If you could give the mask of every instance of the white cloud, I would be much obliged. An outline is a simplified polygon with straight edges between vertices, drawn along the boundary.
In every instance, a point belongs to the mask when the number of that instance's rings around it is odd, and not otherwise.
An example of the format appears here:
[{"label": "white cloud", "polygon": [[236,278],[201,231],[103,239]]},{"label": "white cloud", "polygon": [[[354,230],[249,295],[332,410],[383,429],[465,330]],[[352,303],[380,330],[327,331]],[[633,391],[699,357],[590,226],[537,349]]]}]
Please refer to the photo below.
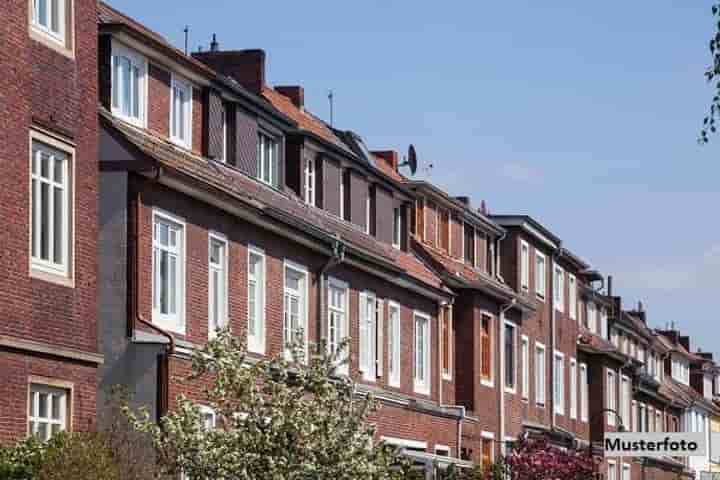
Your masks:
[{"label": "white cloud", "polygon": [[517,163],[505,163],[500,170],[500,175],[516,182],[530,184],[539,184],[542,180],[542,174],[538,171],[531,167]]}]

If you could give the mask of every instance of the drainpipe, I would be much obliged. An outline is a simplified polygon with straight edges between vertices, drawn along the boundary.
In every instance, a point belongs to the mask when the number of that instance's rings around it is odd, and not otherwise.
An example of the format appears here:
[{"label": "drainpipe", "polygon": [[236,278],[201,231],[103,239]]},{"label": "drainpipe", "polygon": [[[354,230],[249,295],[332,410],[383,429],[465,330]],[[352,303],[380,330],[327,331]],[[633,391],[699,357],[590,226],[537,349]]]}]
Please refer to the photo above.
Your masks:
[{"label": "drainpipe", "polygon": [[505,340],[505,330],[504,326],[505,320],[505,312],[516,305],[517,301],[514,297],[510,303],[501,306],[499,313],[499,330],[500,334],[499,337],[500,345],[498,350],[500,362],[500,373],[497,384],[500,390],[499,403],[499,410],[500,426],[499,439],[501,447],[501,452],[504,456],[505,454],[506,445],[504,441],[505,435],[505,405],[504,401],[505,397],[505,383],[505,354],[504,350]]},{"label": "drainpipe", "polygon": [[[326,281],[325,276],[327,271],[343,262],[345,258],[345,246],[337,235],[333,241],[332,248],[332,252],[330,257],[327,261],[317,272],[317,280],[319,285],[318,292],[318,303],[319,307],[317,315],[316,325],[319,338],[324,338],[323,331],[323,316],[326,310],[324,293],[326,289]],[[318,352],[321,347],[321,341],[317,343]]]},{"label": "drainpipe", "polygon": [[[461,452],[463,423],[466,416],[466,406],[454,404],[456,405],[443,404],[443,388],[442,365],[442,354],[443,356],[441,328],[438,328],[438,370],[438,380],[439,404],[440,408],[457,409],[460,413],[457,425],[456,457],[461,458]],[[438,305],[439,311],[443,311],[444,307],[449,307],[447,310],[451,316],[452,312],[452,307],[454,304],[454,300],[452,297],[449,302],[439,302]],[[451,365],[455,365],[454,364],[451,359]]]},{"label": "drainpipe", "polygon": [[[169,377],[168,373],[169,357],[175,352],[176,346],[174,336],[170,333],[147,320],[141,312],[139,303],[140,287],[142,277],[140,273],[141,268],[139,251],[141,244],[140,236],[142,221],[142,193],[139,188],[136,195],[135,218],[135,223],[132,235],[133,241],[132,257],[130,263],[133,270],[133,283],[131,291],[132,297],[130,327],[130,335],[134,335],[136,321],[144,325],[168,339],[168,343],[164,345],[164,352],[158,356],[158,390],[156,414],[158,421],[167,410],[169,403]],[[156,173],[152,180],[154,182],[158,181],[162,173],[162,168],[156,165]]]},{"label": "drainpipe", "polygon": [[505,239],[507,235],[507,231],[503,231],[501,235],[496,239],[496,249],[494,262],[495,264],[495,275],[502,283],[506,283],[501,273],[501,242]]},{"label": "drainpipe", "polygon": [[549,288],[550,293],[549,298],[551,309],[550,323],[551,329],[550,345],[551,355],[551,365],[550,374],[552,398],[551,405],[552,405],[551,420],[551,430],[556,430],[556,416],[555,393],[555,357],[556,335],[556,310],[554,302],[555,290],[555,265],[558,259],[562,258],[563,252],[562,242],[559,242],[557,247],[551,258],[551,280]]}]

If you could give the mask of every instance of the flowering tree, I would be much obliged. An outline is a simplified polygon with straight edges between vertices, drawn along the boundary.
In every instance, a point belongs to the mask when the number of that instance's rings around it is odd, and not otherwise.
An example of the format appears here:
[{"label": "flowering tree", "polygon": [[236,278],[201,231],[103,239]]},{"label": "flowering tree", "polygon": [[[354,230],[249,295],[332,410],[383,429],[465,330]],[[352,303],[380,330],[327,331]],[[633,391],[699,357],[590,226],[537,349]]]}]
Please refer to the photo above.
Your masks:
[{"label": "flowering tree", "polygon": [[167,473],[185,472],[187,478],[236,480],[255,479],[278,480],[307,479],[401,479],[404,474],[395,467],[398,461],[391,446],[373,443],[374,428],[367,423],[368,416],[378,407],[372,397],[359,398],[350,379],[335,375],[338,355],[316,354],[303,363],[303,352],[293,347],[293,361],[288,361],[281,355],[269,360],[262,359],[250,361],[238,339],[225,332],[193,354],[191,379],[206,378],[210,384],[203,392],[203,404],[216,412],[216,428],[208,428],[203,419],[203,411],[198,404],[183,397],[178,399],[178,408],[165,416],[157,425],[146,412],[135,413],[126,408],[126,413],[137,430],[149,435],[157,457]]},{"label": "flowering tree", "polygon": [[529,440],[525,439],[517,442],[511,452],[506,456],[504,460],[512,480],[585,480],[593,478],[594,472],[594,459],[589,451],[564,450],[551,446],[544,440]]}]

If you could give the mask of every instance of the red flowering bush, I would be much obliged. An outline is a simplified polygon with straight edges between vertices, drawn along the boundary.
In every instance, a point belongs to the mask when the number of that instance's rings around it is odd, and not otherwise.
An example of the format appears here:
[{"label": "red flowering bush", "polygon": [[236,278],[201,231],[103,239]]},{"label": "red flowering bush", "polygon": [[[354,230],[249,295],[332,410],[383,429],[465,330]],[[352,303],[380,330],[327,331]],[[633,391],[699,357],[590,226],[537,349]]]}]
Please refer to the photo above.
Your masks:
[{"label": "red flowering bush", "polygon": [[591,480],[594,475],[594,460],[589,451],[565,450],[552,446],[545,440],[521,440],[516,442],[512,451],[505,457],[505,463],[509,471],[511,480]]}]

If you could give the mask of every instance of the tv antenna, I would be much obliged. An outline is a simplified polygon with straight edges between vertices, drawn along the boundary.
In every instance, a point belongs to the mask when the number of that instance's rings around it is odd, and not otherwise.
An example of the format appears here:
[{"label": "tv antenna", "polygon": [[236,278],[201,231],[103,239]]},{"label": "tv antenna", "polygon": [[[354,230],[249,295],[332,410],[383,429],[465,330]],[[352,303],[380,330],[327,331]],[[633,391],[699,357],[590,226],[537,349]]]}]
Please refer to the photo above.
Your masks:
[{"label": "tv antenna", "polygon": [[183,30],[184,34],[184,50],[186,56],[188,53],[188,49],[189,31],[189,27],[187,24]]},{"label": "tv antenna", "polygon": [[334,121],[333,117],[334,115],[333,109],[334,105],[334,97],[333,92],[332,90],[328,90],[328,94],[327,95],[329,103],[330,111],[330,125],[332,128]]}]

